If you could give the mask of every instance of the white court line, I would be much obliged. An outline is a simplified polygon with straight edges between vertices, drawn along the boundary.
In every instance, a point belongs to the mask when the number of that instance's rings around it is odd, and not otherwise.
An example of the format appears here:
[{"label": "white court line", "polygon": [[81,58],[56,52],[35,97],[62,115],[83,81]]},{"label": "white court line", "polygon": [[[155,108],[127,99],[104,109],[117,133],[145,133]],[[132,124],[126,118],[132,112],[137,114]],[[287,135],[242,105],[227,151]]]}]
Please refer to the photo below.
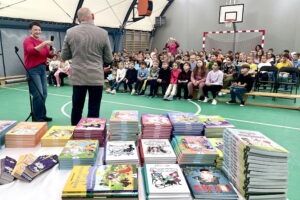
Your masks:
[{"label": "white court line", "polygon": [[197,112],[194,114],[197,115],[201,113],[201,109],[200,105],[196,103],[191,100],[189,100],[187,101],[193,104],[197,107]]},{"label": "white court line", "polygon": [[71,118],[70,115],[65,112],[65,107],[72,103],[70,100],[69,102],[68,102],[61,107],[61,110],[62,114],[66,116],[67,118]]},{"label": "white court line", "polygon": [[[285,128],[295,130],[300,130],[300,128],[285,126],[273,124],[257,122],[244,120],[235,119],[229,118],[224,118],[226,119],[239,122],[246,123],[256,124],[261,125],[274,127]],[[181,112],[183,111],[178,111],[163,109],[150,107],[138,105],[127,104],[118,102],[108,101],[103,101],[101,102],[112,103],[122,105],[126,105],[136,107],[145,108],[154,110],[158,110],[172,112]],[[58,96],[71,98],[71,96],[63,95],[52,93],[47,93],[54,96]],[[21,91],[28,92],[27,90],[17,89],[18,88],[13,88],[1,87],[8,89]]]}]

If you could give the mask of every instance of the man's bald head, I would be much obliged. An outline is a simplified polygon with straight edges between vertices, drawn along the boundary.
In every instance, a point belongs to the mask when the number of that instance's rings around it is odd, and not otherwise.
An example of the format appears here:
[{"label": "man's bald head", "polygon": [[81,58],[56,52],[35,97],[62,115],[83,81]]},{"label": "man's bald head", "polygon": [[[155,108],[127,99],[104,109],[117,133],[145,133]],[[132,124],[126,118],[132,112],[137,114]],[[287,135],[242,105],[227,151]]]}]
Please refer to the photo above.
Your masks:
[{"label": "man's bald head", "polygon": [[90,9],[86,8],[80,8],[77,13],[78,20],[80,23],[84,21],[92,21],[94,20],[94,16],[92,12],[91,13]]}]

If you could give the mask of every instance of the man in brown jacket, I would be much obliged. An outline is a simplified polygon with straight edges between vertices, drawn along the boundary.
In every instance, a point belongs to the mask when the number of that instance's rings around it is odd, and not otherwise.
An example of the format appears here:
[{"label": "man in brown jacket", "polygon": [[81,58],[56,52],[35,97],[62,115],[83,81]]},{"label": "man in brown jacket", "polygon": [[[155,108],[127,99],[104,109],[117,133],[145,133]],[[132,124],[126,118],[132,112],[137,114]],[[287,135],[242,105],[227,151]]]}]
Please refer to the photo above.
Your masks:
[{"label": "man in brown jacket", "polygon": [[67,30],[62,51],[62,60],[72,60],[71,82],[73,86],[72,107],[71,124],[76,126],[81,118],[87,91],[89,92],[88,113],[87,117],[91,117],[98,118],[99,116],[104,80],[103,64],[112,62],[112,56],[111,49],[107,31],[94,25],[94,14],[87,8],[82,8],[77,11],[78,20],[80,24]]}]

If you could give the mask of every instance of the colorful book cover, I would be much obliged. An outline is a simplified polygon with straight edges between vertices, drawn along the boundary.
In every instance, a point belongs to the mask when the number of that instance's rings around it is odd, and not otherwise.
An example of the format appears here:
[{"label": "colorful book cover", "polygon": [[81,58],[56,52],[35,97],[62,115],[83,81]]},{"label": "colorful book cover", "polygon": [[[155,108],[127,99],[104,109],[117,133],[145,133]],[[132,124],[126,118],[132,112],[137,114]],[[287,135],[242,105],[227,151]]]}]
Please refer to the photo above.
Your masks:
[{"label": "colorful book cover", "polygon": [[172,124],[175,125],[196,125],[201,124],[199,119],[192,113],[178,112],[169,112],[168,115]]},{"label": "colorful book cover", "polygon": [[168,139],[142,139],[141,142],[143,150],[143,154],[145,158],[151,157],[149,158],[157,157],[162,158],[160,157],[165,157],[169,158],[176,157],[176,156],[170,143]]},{"label": "colorful book cover", "polygon": [[14,177],[19,178],[23,172],[24,172],[26,167],[31,164],[36,160],[36,157],[32,154],[24,154],[26,155],[21,155],[19,158],[13,171],[12,174]]},{"label": "colorful book cover", "polygon": [[134,110],[115,110],[111,112],[113,113],[112,114],[110,120],[112,122],[123,122],[121,121],[128,122],[138,122],[138,111]]},{"label": "colorful book cover", "polygon": [[47,126],[47,123],[45,122],[21,122],[18,124],[8,132],[7,133],[6,135],[35,135],[45,126]]},{"label": "colorful book cover", "polygon": [[170,121],[166,114],[143,114],[142,117],[142,124],[145,126],[172,126]]},{"label": "colorful book cover", "polygon": [[75,126],[52,126],[46,133],[42,138],[42,140],[45,139],[68,139],[72,138],[73,133]]},{"label": "colorful book cover", "polygon": [[10,157],[6,156],[3,161],[1,168],[2,172],[7,175],[11,175],[13,171],[13,169],[14,169],[17,162],[16,160]]},{"label": "colorful book cover", "polygon": [[136,146],[134,141],[108,141],[105,148],[105,156],[106,160],[122,160],[133,159],[138,159],[137,150]]},{"label": "colorful book cover", "polygon": [[10,121],[4,120],[0,120],[0,134],[4,131],[5,131],[16,123],[18,121]]},{"label": "colorful book cover", "polygon": [[41,159],[42,158],[39,158],[31,164],[26,167],[26,169],[30,171],[31,174],[35,174],[36,175],[41,173],[51,168],[57,164],[58,164],[58,159],[57,155],[50,155],[45,158]]},{"label": "colorful book cover", "polygon": [[175,138],[174,138],[181,152],[191,154],[201,154],[218,155],[218,153],[217,151],[208,140],[205,136],[175,136]]},{"label": "colorful book cover", "polygon": [[75,131],[80,131],[91,130],[95,130],[104,131],[104,130],[106,126],[106,118],[82,118],[77,125],[75,129]]},{"label": "colorful book cover", "polygon": [[198,117],[198,118],[201,122],[202,123],[207,127],[205,128],[233,128],[234,126],[230,123],[228,122],[223,118],[219,116],[213,116],[201,115],[196,116]]},{"label": "colorful book cover", "polygon": [[59,159],[72,159],[76,158],[85,159],[92,159],[94,158],[96,153],[98,150],[99,144],[98,140],[69,140],[63,149],[60,155],[59,154]]},{"label": "colorful book cover", "polygon": [[168,193],[171,194],[190,194],[190,193],[189,189],[182,172],[178,164],[146,164],[144,169],[146,174],[146,183],[147,191],[149,195],[154,194],[164,194],[164,195]]},{"label": "colorful book cover", "polygon": [[208,140],[217,151],[219,155],[220,158],[223,158],[223,148],[224,150],[223,138],[208,138]]},{"label": "colorful book cover", "polygon": [[100,165],[102,166],[94,167],[94,170],[90,170],[90,172],[95,177],[89,176],[88,177],[88,182],[94,183],[90,185],[92,187],[88,187],[88,191],[97,192],[97,193],[112,192],[116,193],[133,192],[137,192],[138,190],[138,183],[137,170],[136,166],[132,165]]},{"label": "colorful book cover", "polygon": [[69,195],[68,194],[76,193],[79,196],[85,197],[87,193],[87,179],[89,172],[89,168],[90,170],[91,166],[74,166],[64,187],[62,196],[64,197]]},{"label": "colorful book cover", "polygon": [[223,196],[224,198],[229,196],[236,197],[237,199],[237,195],[232,186],[227,179],[220,169],[213,167],[187,167],[183,169],[184,174],[191,189],[193,193],[195,198],[206,197],[212,199],[214,198],[219,199]]}]

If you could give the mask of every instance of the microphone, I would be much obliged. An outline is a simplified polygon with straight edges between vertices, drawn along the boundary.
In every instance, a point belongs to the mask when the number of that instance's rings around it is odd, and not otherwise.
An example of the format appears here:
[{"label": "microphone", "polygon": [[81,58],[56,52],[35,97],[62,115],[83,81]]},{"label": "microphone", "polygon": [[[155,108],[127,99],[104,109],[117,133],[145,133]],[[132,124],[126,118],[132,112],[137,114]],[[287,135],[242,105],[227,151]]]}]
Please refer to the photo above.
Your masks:
[{"label": "microphone", "polygon": [[[50,39],[52,41],[54,41],[54,36],[52,35]],[[52,44],[50,47],[50,51],[54,50],[53,49]]]},{"label": "microphone", "polygon": [[16,45],[15,47],[15,51],[16,53],[20,50],[19,49]]}]

